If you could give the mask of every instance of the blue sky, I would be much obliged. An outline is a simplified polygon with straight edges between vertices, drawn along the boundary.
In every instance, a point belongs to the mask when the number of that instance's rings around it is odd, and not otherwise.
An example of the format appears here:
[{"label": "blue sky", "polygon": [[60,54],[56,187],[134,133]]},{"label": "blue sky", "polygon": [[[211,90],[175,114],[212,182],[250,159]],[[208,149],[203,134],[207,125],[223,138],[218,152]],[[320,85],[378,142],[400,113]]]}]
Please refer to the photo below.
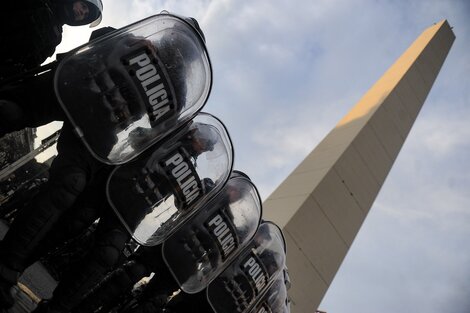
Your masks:
[{"label": "blue sky", "polygon": [[[105,9],[102,26],[121,27],[165,9],[180,14],[197,18],[205,34],[214,69],[213,91],[204,110],[224,120],[234,142],[236,167],[248,173],[259,188],[264,199],[321,140],[425,28],[442,19],[448,19],[457,38],[428,98],[383,187],[320,307],[329,313],[353,312],[470,312],[470,180],[469,176],[470,144],[470,56],[470,2],[462,0],[395,1],[373,0],[344,1],[336,0],[249,0],[189,1],[103,0]],[[88,40],[90,29],[86,27],[67,28],[59,51],[66,51]]]}]

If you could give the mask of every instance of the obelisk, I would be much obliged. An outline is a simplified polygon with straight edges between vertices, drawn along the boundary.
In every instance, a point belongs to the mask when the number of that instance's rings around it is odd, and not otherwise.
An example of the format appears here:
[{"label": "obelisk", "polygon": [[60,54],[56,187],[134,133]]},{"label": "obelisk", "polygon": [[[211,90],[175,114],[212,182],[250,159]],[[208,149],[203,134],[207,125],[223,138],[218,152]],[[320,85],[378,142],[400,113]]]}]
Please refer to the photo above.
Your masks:
[{"label": "obelisk", "polygon": [[282,227],[287,240],[288,254],[287,259],[292,286],[289,292],[292,313],[310,313],[316,310],[339,268],[389,172],[440,70],[455,38],[449,23],[444,20],[426,29],[385,73],[321,142],[297,167],[264,202],[265,219],[274,221]]}]

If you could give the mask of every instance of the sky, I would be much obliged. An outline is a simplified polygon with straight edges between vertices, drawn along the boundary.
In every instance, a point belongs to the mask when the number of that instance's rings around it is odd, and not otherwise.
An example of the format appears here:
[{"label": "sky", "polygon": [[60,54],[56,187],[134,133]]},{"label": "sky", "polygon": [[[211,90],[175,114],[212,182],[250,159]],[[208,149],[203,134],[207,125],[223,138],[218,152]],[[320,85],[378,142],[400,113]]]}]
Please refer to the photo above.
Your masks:
[{"label": "sky", "polygon": [[[470,313],[470,164],[470,78],[470,2],[462,0],[395,1],[375,0],[225,0],[209,1],[104,0],[104,14],[101,26],[121,27],[164,10],[197,18],[204,32],[214,71],[213,90],[203,111],[219,117],[226,125],[234,143],[236,168],[245,171],[256,184],[264,200],[294,168],[323,138],[424,29],[443,19],[448,19],[456,36],[456,40],[414,126],[357,237],[319,308],[329,313],[424,312]],[[88,27],[67,27],[59,51],[67,51],[87,41],[90,31]]]}]

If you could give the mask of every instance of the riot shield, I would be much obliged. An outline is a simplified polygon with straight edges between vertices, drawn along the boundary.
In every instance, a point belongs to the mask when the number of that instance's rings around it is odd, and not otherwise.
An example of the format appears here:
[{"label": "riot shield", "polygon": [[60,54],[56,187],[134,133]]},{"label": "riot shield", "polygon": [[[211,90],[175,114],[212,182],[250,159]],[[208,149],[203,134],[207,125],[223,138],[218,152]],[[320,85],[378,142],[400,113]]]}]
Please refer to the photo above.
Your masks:
[{"label": "riot shield", "polygon": [[258,302],[265,293],[270,287],[275,279],[283,269],[285,265],[285,242],[281,231],[278,226],[270,222],[263,222],[248,247],[216,278],[210,283],[206,290],[208,302],[216,313],[240,313],[249,312]]},{"label": "riot shield", "polygon": [[132,162],[116,167],[109,176],[107,186],[107,195],[109,203],[132,236],[139,244],[149,246],[159,244],[190,216],[200,208],[208,199],[219,191],[226,182],[231,171],[233,160],[233,154],[231,142],[228,134],[222,123],[212,115],[200,113],[196,117],[159,144],[148,150]]},{"label": "riot shield", "polygon": [[251,313],[290,313],[290,305],[287,293],[287,287],[284,276],[281,272],[264,296],[262,296],[260,300],[250,312]]},{"label": "riot shield", "polygon": [[107,34],[72,51],[59,65],[55,74],[54,83],[55,92],[60,103],[76,131],[90,151],[99,160],[108,164],[122,164],[132,159],[194,116],[204,105],[210,92],[212,81],[212,69],[204,41],[200,33],[185,19],[168,13],[154,16]]},{"label": "riot shield", "polygon": [[261,219],[261,201],[255,186],[246,177],[238,175],[232,175],[222,190],[195,215],[163,243],[163,257],[165,262],[183,291],[187,293],[196,293],[207,287],[208,283],[218,275],[224,268],[246,245],[256,232]]}]

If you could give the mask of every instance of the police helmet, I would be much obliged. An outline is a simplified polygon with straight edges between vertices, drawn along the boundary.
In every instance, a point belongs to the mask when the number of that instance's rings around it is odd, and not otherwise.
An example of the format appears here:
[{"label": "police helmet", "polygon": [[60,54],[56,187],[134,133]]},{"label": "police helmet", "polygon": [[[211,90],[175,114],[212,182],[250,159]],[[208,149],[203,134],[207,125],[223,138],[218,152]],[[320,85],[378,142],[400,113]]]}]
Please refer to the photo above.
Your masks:
[{"label": "police helmet", "polygon": [[219,135],[215,128],[211,126],[206,124],[203,124],[198,126],[195,132],[194,137],[195,137],[203,144],[205,152],[206,151],[213,151],[214,147],[217,142],[219,138]]},{"label": "police helmet", "polygon": [[215,188],[215,184],[216,185],[212,179],[208,178],[204,178],[202,181],[203,189],[204,187],[204,192],[207,193],[211,190]]},{"label": "police helmet", "polygon": [[250,177],[245,173],[239,170],[233,170],[231,174],[231,177],[243,177],[251,181]]},{"label": "police helmet", "polygon": [[[64,6],[65,14],[64,19],[64,23],[71,26],[77,26],[90,24],[90,28],[96,26],[101,22],[102,17],[103,5],[101,0],[64,0],[60,2],[62,2]],[[77,15],[80,9],[80,3],[88,8],[88,12],[84,16],[77,20]]]},{"label": "police helmet", "polygon": [[199,34],[205,43],[205,36],[196,19],[192,17],[185,17],[184,20],[192,26]]},{"label": "police helmet", "polygon": [[[206,41],[204,33],[200,27],[199,24],[196,19],[192,17],[188,17],[172,13],[171,14],[180,18],[192,26],[197,32],[200,35],[204,42]],[[166,10],[163,10],[159,13],[162,14],[170,14],[170,12]]]}]

